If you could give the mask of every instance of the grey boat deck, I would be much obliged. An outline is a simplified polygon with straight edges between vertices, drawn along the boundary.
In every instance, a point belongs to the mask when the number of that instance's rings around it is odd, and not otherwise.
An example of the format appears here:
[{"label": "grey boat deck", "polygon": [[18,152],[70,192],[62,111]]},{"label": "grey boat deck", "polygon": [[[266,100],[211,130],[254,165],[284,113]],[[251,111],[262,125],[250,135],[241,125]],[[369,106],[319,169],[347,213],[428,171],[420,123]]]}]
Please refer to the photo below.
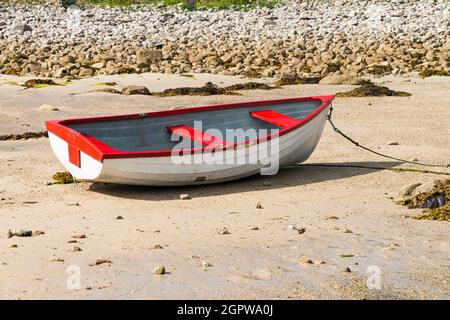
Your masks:
[{"label": "grey boat deck", "polygon": [[[265,133],[270,134],[272,130],[279,130],[280,127],[250,116],[249,111],[272,110],[287,116],[300,120],[307,116],[323,103],[319,100],[311,100],[309,101],[299,101],[260,106],[249,106],[208,111],[201,111],[163,116],[148,117],[133,119],[128,119],[67,124],[68,127],[78,132],[91,136],[110,147],[121,151],[128,152],[171,150],[176,147],[179,141],[173,141],[167,129],[168,126],[179,125],[184,125],[196,128],[204,132],[208,130],[215,129],[222,133],[223,139],[231,143],[239,143],[248,139],[246,132],[256,132],[257,138]],[[232,141],[228,140],[227,130],[241,129]],[[199,142],[191,141],[191,148],[197,148],[203,147]],[[201,128],[197,127],[200,124],[196,121],[201,121]]]}]

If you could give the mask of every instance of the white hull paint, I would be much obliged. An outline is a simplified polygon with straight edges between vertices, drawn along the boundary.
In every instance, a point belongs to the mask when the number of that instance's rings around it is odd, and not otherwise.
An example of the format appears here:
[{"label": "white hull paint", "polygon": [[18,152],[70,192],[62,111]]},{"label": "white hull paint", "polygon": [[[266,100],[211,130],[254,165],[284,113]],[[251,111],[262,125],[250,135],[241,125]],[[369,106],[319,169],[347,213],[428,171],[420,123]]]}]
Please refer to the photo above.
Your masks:
[{"label": "white hull paint", "polygon": [[[179,164],[181,158],[163,157],[107,158],[101,162],[80,151],[81,168],[70,163],[69,159],[67,142],[49,132],[51,145],[58,159],[75,178],[81,181],[99,182],[132,185],[159,186],[175,186],[209,184],[234,180],[261,173],[261,169],[265,167],[264,164],[245,161],[242,157],[248,158],[255,155],[255,147],[247,146],[240,146],[246,150],[234,151],[221,151],[216,153],[216,157],[221,160],[232,156],[232,164],[223,164],[212,161],[208,163],[204,161],[187,164]],[[309,122],[293,131],[279,137],[279,167],[294,164],[307,160],[314,150],[318,143],[322,134],[329,108],[327,106],[322,112]],[[257,153],[265,149],[270,143],[266,142],[259,144]],[[193,157],[190,155],[182,157]]]}]

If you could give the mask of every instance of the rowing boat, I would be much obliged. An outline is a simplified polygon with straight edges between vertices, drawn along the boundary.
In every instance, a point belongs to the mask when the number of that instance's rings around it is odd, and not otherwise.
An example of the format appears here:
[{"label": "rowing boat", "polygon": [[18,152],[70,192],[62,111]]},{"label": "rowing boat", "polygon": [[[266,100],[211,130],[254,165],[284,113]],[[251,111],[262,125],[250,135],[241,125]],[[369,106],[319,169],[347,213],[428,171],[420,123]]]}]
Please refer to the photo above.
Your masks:
[{"label": "rowing boat", "polygon": [[303,162],[312,154],[320,139],[333,96],[316,96],[310,97],[226,104],[136,114],[50,121],[46,122],[51,146],[56,156],[63,165],[77,180],[134,185],[166,186],[206,184],[233,180],[257,174],[276,174],[280,167]]}]

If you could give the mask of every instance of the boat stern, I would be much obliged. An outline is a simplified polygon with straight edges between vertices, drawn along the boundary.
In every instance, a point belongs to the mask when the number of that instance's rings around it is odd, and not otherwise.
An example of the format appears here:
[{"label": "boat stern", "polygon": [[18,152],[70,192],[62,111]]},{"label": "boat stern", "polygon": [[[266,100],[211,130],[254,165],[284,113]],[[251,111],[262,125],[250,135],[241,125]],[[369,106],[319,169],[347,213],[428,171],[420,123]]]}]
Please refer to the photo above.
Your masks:
[{"label": "boat stern", "polygon": [[[80,142],[84,140],[82,136],[57,122],[58,121],[48,121],[46,124],[51,147],[57,158],[72,176],[78,180],[85,180],[92,181],[99,177],[103,167],[103,161],[97,157],[97,159],[86,153]],[[84,141],[85,145],[90,141]]]}]

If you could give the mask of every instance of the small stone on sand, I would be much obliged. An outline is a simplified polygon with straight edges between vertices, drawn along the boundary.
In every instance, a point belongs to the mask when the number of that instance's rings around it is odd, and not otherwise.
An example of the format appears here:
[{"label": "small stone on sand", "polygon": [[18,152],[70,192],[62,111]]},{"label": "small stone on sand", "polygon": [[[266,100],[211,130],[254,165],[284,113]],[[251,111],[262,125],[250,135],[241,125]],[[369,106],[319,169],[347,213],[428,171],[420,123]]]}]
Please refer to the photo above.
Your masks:
[{"label": "small stone on sand", "polygon": [[400,144],[396,141],[392,141],[387,144],[389,145],[391,145],[396,146]]},{"label": "small stone on sand", "polygon": [[124,218],[120,215],[119,215],[114,218],[117,220],[121,220]]},{"label": "small stone on sand", "polygon": [[257,209],[263,209],[263,207],[261,203],[257,203],[256,206]]},{"label": "small stone on sand", "polygon": [[191,196],[188,194],[182,194],[178,197],[182,200],[187,200],[191,199]]},{"label": "small stone on sand", "polygon": [[111,260],[107,259],[97,259],[95,263],[95,265],[107,264],[111,264],[112,262]]},{"label": "small stone on sand", "polygon": [[74,234],[76,235],[72,235],[71,237],[77,239],[82,239],[86,238],[86,235],[84,234]]},{"label": "small stone on sand", "polygon": [[162,275],[166,273],[165,267],[163,266],[157,266],[154,270],[154,274],[158,275]]},{"label": "small stone on sand", "polygon": [[163,249],[163,246],[162,246],[158,244],[157,244],[153,246],[153,249],[159,250],[157,249]]},{"label": "small stone on sand", "polygon": [[77,246],[74,246],[70,248],[69,251],[70,252],[78,252],[83,250],[81,248]]},{"label": "small stone on sand", "polygon": [[44,104],[39,107],[40,112],[41,111],[59,111],[59,108],[56,107],[51,105],[45,104]]},{"label": "small stone on sand", "polygon": [[228,228],[224,227],[219,229],[218,230],[218,234],[222,235],[226,235],[231,233],[226,229]]}]

